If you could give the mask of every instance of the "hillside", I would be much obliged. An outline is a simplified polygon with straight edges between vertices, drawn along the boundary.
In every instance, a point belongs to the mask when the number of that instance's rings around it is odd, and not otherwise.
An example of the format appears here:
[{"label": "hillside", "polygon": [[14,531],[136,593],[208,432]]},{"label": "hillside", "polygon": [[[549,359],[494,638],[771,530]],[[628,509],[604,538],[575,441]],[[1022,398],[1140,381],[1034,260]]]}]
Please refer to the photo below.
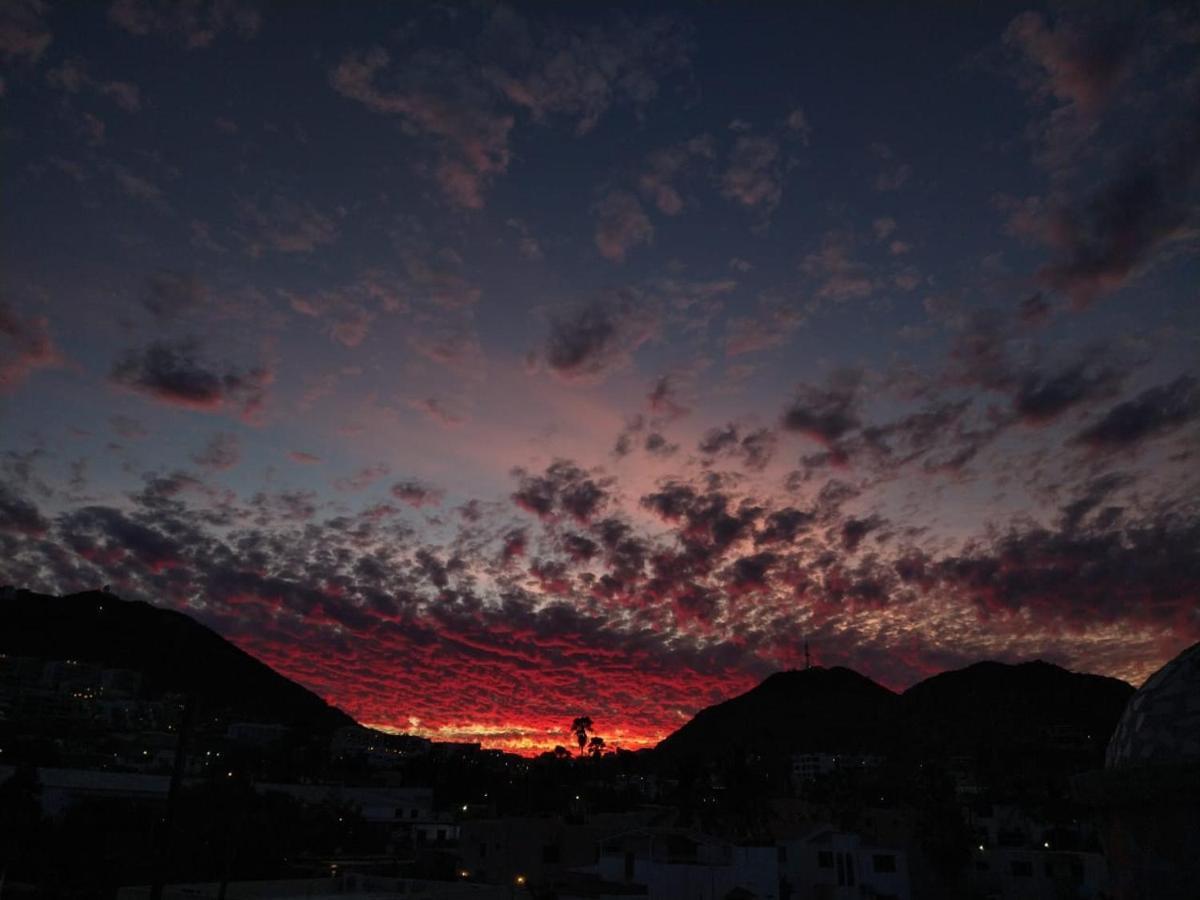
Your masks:
[{"label": "hillside", "polygon": [[1037,661],[1015,665],[987,661],[934,676],[909,688],[901,697],[900,709],[908,744],[914,751],[945,754],[976,753],[983,747],[1016,750],[1026,747],[1078,745],[1102,752],[1135,688],[1120,680],[1096,675],[1075,673],[1046,662]]},{"label": "hillside", "polygon": [[847,668],[816,668],[775,673],[749,692],[700,711],[693,719],[658,744],[656,753],[666,758],[711,757],[735,749],[767,754],[809,750],[880,750],[900,697],[877,683]]},{"label": "hillside", "polygon": [[59,597],[21,591],[0,602],[0,653],[48,659],[71,659],[142,672],[144,690],[152,695],[164,692],[195,693],[207,712],[223,711],[232,718],[280,723],[313,731],[327,731],[353,723],[352,719],[183,613],[120,599],[108,593],[89,592]]},{"label": "hillside", "polygon": [[705,709],[659,744],[655,753],[665,759],[689,757],[714,758],[734,749],[769,754],[811,751],[855,751],[942,758],[988,750],[1002,754],[1022,750],[1070,749],[1093,754],[1102,751],[1134,689],[1122,680],[1076,673],[1042,661],[1015,665],[983,661],[963,669],[941,673],[915,685],[900,696],[848,668],[793,670],[774,674],[748,692]]}]

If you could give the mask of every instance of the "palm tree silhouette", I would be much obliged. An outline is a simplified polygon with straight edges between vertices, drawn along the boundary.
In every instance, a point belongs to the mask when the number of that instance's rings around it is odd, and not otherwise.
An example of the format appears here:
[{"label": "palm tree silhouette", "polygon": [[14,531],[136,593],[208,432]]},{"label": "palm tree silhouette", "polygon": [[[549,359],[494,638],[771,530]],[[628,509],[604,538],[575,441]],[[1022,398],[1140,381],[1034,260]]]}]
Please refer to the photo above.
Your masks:
[{"label": "palm tree silhouette", "polygon": [[593,727],[593,722],[591,718],[586,716],[581,716],[574,719],[569,730],[575,735],[579,748],[580,755],[582,755],[587,744],[588,738],[588,733]]}]

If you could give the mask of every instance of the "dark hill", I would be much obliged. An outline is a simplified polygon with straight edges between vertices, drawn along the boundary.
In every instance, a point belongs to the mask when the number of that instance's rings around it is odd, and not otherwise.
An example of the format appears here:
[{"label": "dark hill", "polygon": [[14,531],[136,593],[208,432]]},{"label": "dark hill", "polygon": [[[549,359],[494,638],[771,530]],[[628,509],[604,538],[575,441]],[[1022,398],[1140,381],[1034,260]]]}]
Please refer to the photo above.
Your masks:
[{"label": "dark hill", "polygon": [[0,653],[48,659],[69,659],[142,672],[144,690],[151,695],[172,692],[196,694],[205,713],[222,712],[236,719],[280,723],[313,731],[327,731],[354,723],[351,718],[184,614],[138,602],[124,601],[108,593],[89,592],[59,597],[18,590],[14,596],[0,601]]},{"label": "dark hill", "polygon": [[713,757],[735,750],[772,754],[811,750],[878,750],[895,714],[899,696],[873,681],[847,668],[817,668],[776,673],[748,692],[699,712],[693,719],[658,744],[656,753],[666,758]]},{"label": "dark hill", "polygon": [[1094,754],[1102,751],[1134,689],[1118,679],[1071,672],[1043,661],[1014,665],[983,661],[963,669],[938,674],[897,695],[864,676],[845,668],[794,670],[774,674],[749,692],[705,709],[659,744],[655,753],[665,759],[715,758],[736,750],[770,755],[809,751],[858,751],[933,758],[987,752],[1066,750]]},{"label": "dark hill", "polygon": [[901,697],[900,708],[909,747],[921,753],[978,753],[981,748],[1019,749],[1025,747],[1103,750],[1135,688],[1122,681],[1101,676],[1071,672],[1053,664],[1038,661],[1014,665],[984,661],[965,668],[936,675],[909,688]]}]

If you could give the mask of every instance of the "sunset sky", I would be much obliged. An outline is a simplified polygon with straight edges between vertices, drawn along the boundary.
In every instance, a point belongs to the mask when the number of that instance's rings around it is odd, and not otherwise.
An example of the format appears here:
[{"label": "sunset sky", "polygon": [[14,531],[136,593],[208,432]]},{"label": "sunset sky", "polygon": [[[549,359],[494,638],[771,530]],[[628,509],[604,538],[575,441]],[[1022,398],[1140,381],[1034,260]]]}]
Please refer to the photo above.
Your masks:
[{"label": "sunset sky", "polygon": [[1138,682],[1200,635],[1200,13],[1195,5],[1130,5],[1130,19],[999,4],[725,4],[620,8],[595,4],[246,4],[238,0],[77,4],[5,0],[0,14],[0,582],[58,593],[110,585],[118,595],[183,610],[367,724],[527,751],[567,742],[570,717],[588,714],[609,745],[650,745],[706,706],[802,662],[850,666],[895,689],[976,659],[1045,660]]}]

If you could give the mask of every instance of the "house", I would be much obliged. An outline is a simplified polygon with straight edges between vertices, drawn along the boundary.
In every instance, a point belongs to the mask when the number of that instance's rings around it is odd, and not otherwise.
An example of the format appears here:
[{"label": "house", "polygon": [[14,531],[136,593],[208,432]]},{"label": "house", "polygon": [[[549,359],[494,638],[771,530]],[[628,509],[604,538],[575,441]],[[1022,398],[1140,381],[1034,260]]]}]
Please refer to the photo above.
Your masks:
[{"label": "house", "polygon": [[878,767],[883,761],[882,757],[866,754],[819,752],[795,753],[792,758],[792,782],[798,785],[838,772],[862,771]]},{"label": "house", "polygon": [[829,827],[821,827],[806,836],[779,842],[779,873],[784,892],[793,900],[859,900],[865,896],[879,900],[910,900],[911,894],[907,854],[899,848],[868,843],[859,834],[842,832]]},{"label": "house", "polygon": [[592,870],[604,882],[644,886],[649,900],[723,900],[732,894],[762,900],[779,900],[778,852],[775,846],[740,846],[726,840],[684,830],[642,828],[616,835],[603,843],[598,861]]}]

